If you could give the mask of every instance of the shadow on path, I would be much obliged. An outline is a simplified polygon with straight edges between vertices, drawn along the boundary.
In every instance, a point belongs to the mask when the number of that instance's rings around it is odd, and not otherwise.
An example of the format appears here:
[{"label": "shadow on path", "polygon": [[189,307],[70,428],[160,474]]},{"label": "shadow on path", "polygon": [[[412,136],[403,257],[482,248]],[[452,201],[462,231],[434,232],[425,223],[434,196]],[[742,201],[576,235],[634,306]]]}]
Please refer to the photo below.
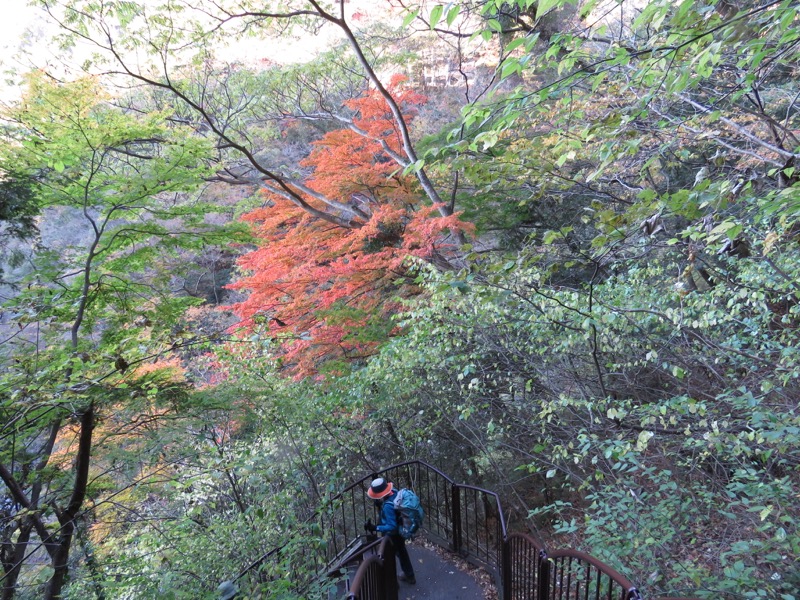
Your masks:
[{"label": "shadow on path", "polygon": [[442,557],[435,552],[418,544],[412,544],[407,547],[416,573],[416,585],[410,585],[404,582],[400,582],[398,600],[485,600],[486,596],[478,583],[473,576],[459,569],[456,564]]}]

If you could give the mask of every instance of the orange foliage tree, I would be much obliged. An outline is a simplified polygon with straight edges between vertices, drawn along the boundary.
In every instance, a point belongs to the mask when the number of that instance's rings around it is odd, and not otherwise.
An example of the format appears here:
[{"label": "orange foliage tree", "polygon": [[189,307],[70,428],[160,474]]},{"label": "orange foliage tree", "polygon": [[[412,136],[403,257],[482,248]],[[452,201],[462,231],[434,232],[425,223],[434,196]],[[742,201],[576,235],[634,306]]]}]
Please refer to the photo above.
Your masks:
[{"label": "orange foliage tree", "polygon": [[[436,206],[424,205],[416,179],[398,171],[392,155],[400,152],[402,141],[385,100],[373,90],[347,104],[354,114],[350,128],[333,131],[322,137],[302,165],[314,171],[306,185],[313,193],[304,193],[307,203],[316,203],[314,192],[339,201],[352,216],[347,226],[336,226],[305,211],[278,195],[266,193],[266,205],[245,215],[244,219],[252,223],[261,242],[258,248],[242,257],[238,263],[247,274],[230,287],[250,291],[248,298],[232,307],[247,330],[267,323],[271,334],[281,341],[284,363],[297,376],[319,375],[322,365],[337,372],[344,364],[369,356],[394,331],[388,315],[401,309],[399,299],[417,292],[413,285],[402,282],[410,267],[409,256],[436,263],[446,262],[453,252],[457,233],[471,230],[457,215],[441,216]],[[402,80],[396,77],[389,87],[410,120],[425,97],[402,87]]]}]

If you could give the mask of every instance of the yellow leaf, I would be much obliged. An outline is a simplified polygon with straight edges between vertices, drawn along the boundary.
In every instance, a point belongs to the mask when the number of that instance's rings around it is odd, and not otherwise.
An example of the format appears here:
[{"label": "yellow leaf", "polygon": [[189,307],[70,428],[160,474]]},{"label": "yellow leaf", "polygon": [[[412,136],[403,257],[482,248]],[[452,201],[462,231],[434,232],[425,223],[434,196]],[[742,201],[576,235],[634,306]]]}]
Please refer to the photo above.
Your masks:
[{"label": "yellow leaf", "polygon": [[763,255],[766,256],[772,249],[778,240],[779,238],[778,234],[773,231],[770,231],[764,240],[764,244]]}]

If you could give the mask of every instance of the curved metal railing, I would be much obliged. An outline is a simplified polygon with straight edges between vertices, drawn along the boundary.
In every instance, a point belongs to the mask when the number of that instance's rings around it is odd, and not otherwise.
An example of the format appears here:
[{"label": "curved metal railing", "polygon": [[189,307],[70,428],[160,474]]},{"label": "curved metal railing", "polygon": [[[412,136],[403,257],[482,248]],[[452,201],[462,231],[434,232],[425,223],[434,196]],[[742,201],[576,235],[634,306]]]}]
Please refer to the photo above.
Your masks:
[{"label": "curved metal railing", "polygon": [[[503,600],[640,600],[639,593],[630,581],[608,565],[585,553],[572,550],[548,551],[530,535],[522,533],[508,533],[501,503],[497,493],[471,485],[457,483],[436,468],[421,461],[410,461],[392,466],[363,478],[345,491],[359,490],[364,496],[369,480],[375,476],[384,476],[399,487],[412,487],[420,497],[426,512],[425,534],[428,538],[458,553],[467,560],[485,567],[491,574]],[[372,594],[365,588],[357,598],[361,600],[380,600],[386,596]],[[356,577],[361,573],[361,569],[375,571],[377,562],[371,561],[369,565],[363,564]],[[393,561],[383,562],[384,567],[396,570]]]},{"label": "curved metal railing", "polygon": [[391,600],[398,600],[398,584],[394,549],[389,538],[383,537],[377,552],[363,560],[358,569],[346,597],[349,600],[368,600],[372,599]]},{"label": "curved metal railing", "polygon": [[549,553],[546,558],[549,595],[539,597],[539,600],[554,600],[564,598],[623,600],[640,600],[641,596],[633,584],[614,569],[588,554],[574,550],[558,550]]},{"label": "curved metal railing", "polygon": [[547,554],[543,546],[526,533],[513,533],[508,536],[504,545],[505,553],[503,577],[504,585],[504,600],[526,600],[545,597],[546,589],[550,579],[544,571],[544,566],[547,561]]},{"label": "curved metal railing", "polygon": [[[588,554],[574,550],[549,551],[529,534],[508,532],[501,502],[497,493],[475,486],[457,483],[441,471],[422,461],[414,460],[396,464],[363,477],[330,499],[314,518],[322,533],[323,543],[315,545],[316,553],[306,554],[306,559],[319,566],[320,575],[332,576],[357,569],[348,590],[350,600],[395,600],[397,596],[397,573],[393,548],[386,537],[379,542],[366,543],[362,528],[367,520],[378,521],[378,511],[366,493],[372,478],[382,476],[393,482],[397,488],[412,488],[420,498],[426,512],[422,530],[426,538],[458,554],[468,561],[483,567],[490,573],[503,600],[642,600],[639,592],[631,582],[614,569]],[[263,558],[278,554],[274,550]]]}]

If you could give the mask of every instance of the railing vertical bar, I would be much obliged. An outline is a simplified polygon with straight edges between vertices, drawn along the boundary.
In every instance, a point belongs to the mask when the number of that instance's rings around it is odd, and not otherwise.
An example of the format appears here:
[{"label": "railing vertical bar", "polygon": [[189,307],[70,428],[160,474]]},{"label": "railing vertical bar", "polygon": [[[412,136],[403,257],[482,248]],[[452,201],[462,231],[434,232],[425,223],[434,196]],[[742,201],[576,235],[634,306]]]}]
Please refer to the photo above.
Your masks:
[{"label": "railing vertical bar", "polygon": [[472,534],[474,538],[478,556],[483,559],[488,561],[488,558],[485,553],[485,549],[481,541],[479,527],[479,493],[473,489],[472,494],[472,516],[473,520],[472,527]]},{"label": "railing vertical bar", "polygon": [[[442,480],[442,493],[444,494],[445,504],[445,515],[446,519],[443,524],[447,539],[454,539],[454,532],[456,521],[454,514],[453,494],[454,486],[449,486],[448,482]],[[452,550],[456,551],[455,545]]]},{"label": "railing vertical bar", "polygon": [[503,574],[504,594],[507,594],[507,598],[511,600],[515,597],[515,574],[514,565],[518,563],[520,555],[520,549],[515,538],[512,537],[505,540],[502,544],[508,548],[507,556],[508,564],[503,562],[504,567]]},{"label": "railing vertical bar", "polygon": [[348,498],[351,505],[355,502],[355,495],[351,489],[351,493],[348,494],[347,498],[342,498],[341,507],[341,514],[342,524],[341,522],[342,541],[343,547],[347,547],[352,533],[351,527],[348,526]]},{"label": "railing vertical bar", "polygon": [[502,596],[503,600],[512,600],[511,591],[512,593],[512,586],[511,581],[512,577],[511,548],[510,544],[507,539],[501,543],[502,553],[502,574],[501,578],[502,592]]},{"label": "railing vertical bar", "polygon": [[[436,479],[433,485],[433,493],[435,500],[434,506],[436,511],[436,519],[433,518],[433,514],[429,513],[428,518],[428,527],[436,527],[436,535],[441,535],[440,520],[440,513],[442,504],[439,490],[438,479]],[[429,473],[429,478],[428,483],[430,487],[432,477]]]},{"label": "railing vertical bar", "polygon": [[[431,512],[435,506],[438,510],[439,503],[438,502],[438,495],[434,487],[434,494],[436,497],[434,498],[435,504],[429,502],[426,508],[427,526],[428,528],[433,529],[433,524],[437,521],[432,518]],[[425,484],[425,497],[430,500],[431,496],[431,474],[426,469]],[[438,535],[438,529],[435,533]]]},{"label": "railing vertical bar", "polygon": [[557,594],[557,587],[558,571],[559,565],[556,559],[551,562],[551,579],[549,584],[550,594],[549,599],[556,600]]},{"label": "railing vertical bar", "polygon": [[[527,543],[523,544],[523,538],[515,539],[519,552],[523,557],[525,568],[520,568],[516,570],[515,582],[519,582],[520,585],[518,586],[525,598],[534,598],[533,594],[535,589],[532,584],[531,575],[538,569],[538,565],[531,559],[533,558],[531,546]],[[512,563],[512,570],[515,568]]]},{"label": "railing vertical bar", "polygon": [[471,551],[469,531],[469,492],[468,488],[463,488],[459,486],[458,496],[461,501],[461,506],[459,506],[461,514],[461,549],[465,554]]},{"label": "railing vertical bar", "polygon": [[567,581],[566,585],[567,595],[567,599],[571,598],[572,582],[572,568],[573,558],[569,556],[569,560],[567,564]]},{"label": "railing vertical bar", "polygon": [[[336,513],[335,507],[329,515],[330,523],[330,533],[327,539],[330,539],[332,547],[334,552],[334,556],[338,554],[339,548],[338,550],[337,530],[335,525]],[[325,526],[326,520],[324,515],[320,515],[320,525],[323,531],[325,531]]]},{"label": "railing vertical bar", "polygon": [[[513,559],[515,565],[520,566],[520,560],[522,560],[524,565],[529,565],[530,555],[530,548],[528,545],[522,546],[521,539],[514,538],[514,554]],[[529,577],[525,575],[530,572],[528,568],[519,568],[518,570],[519,576],[514,578],[515,582],[519,581],[522,594],[527,598],[531,597],[530,593],[531,591]]]},{"label": "railing vertical bar", "polygon": [[472,538],[470,527],[470,511],[471,501],[469,488],[464,488],[464,491],[462,507],[462,517],[463,521],[462,528],[463,533],[462,542],[467,552],[473,551]]},{"label": "railing vertical bar", "polygon": [[601,588],[601,579],[602,575],[601,571],[597,570],[596,587],[595,596],[595,600],[599,600],[600,596]]},{"label": "railing vertical bar", "polygon": [[[321,519],[321,525],[324,529],[326,523],[328,523],[330,529],[330,533],[328,537],[330,539],[334,554],[335,556],[339,550],[338,530],[336,525],[338,506],[334,504],[333,508],[327,516],[329,519]],[[335,500],[331,501],[335,503]]]},{"label": "railing vertical bar", "polygon": [[469,500],[465,510],[466,514],[467,526],[465,529],[468,534],[468,548],[470,548],[474,545],[476,555],[481,558],[482,550],[478,536],[477,527],[477,494],[473,489],[468,492]]},{"label": "railing vertical bar", "polygon": [[345,549],[350,542],[350,538],[353,534],[355,521],[350,521],[348,518],[348,512],[352,512],[355,511],[355,506],[356,498],[355,491],[351,490],[347,497],[342,499],[342,522],[341,526],[344,533],[344,543]]},{"label": "railing vertical bar", "polygon": [[500,545],[501,544],[505,543],[506,538],[504,537],[502,533],[502,529],[500,524],[499,517],[496,521],[495,532],[495,539],[499,540]]},{"label": "railing vertical bar", "polygon": [[[491,537],[489,531],[489,525],[488,514],[486,508],[488,505],[488,499],[485,494],[482,494],[483,504],[484,508],[483,529],[483,534],[486,541],[486,545],[487,557],[491,556],[490,551],[490,541]],[[495,557],[495,561],[498,566],[502,564],[496,555]],[[499,545],[494,546],[499,548]]]},{"label": "railing vertical bar", "polygon": [[[533,598],[534,589],[533,581],[531,576],[536,570],[536,563],[533,554],[533,550],[530,545],[526,544],[524,548],[524,555],[525,564],[529,566],[533,565],[534,569],[526,568],[525,571],[520,570],[520,574],[522,581],[522,588],[525,598]],[[519,546],[522,542],[522,539],[519,540]]]},{"label": "railing vertical bar", "polygon": [[461,510],[462,528],[462,539],[461,541],[464,548],[465,552],[471,552],[472,550],[470,533],[469,528],[470,519],[469,518],[469,488],[463,488],[463,493]]},{"label": "railing vertical bar", "polygon": [[[355,495],[351,493],[350,501],[352,520],[355,531],[354,535],[358,535],[359,531],[358,527],[359,523],[358,522],[359,520],[356,509],[356,502]],[[363,500],[362,502],[362,509],[363,507]]]},{"label": "railing vertical bar", "polygon": [[[442,525],[445,539],[452,540],[455,538],[455,529],[458,522],[455,514],[456,510],[456,506],[453,501],[455,487],[451,487],[448,481],[442,481],[442,494],[444,494],[445,508],[444,521]],[[452,547],[455,551],[455,546]]]},{"label": "railing vertical bar", "polygon": [[591,579],[591,565],[587,563],[586,568],[586,574],[585,579],[586,583],[585,588],[585,600],[589,600],[590,587],[591,587],[590,583]]},{"label": "railing vertical bar", "polygon": [[530,572],[530,576],[527,577],[527,597],[532,598],[536,598],[535,594],[537,593],[539,580],[538,555],[537,549],[529,544],[527,546],[528,564],[531,565]]},{"label": "railing vertical bar", "polygon": [[[443,480],[441,481],[445,507],[445,519],[444,523],[452,526],[453,522],[452,515],[452,493],[448,493],[446,488],[447,482]],[[443,526],[445,535],[443,537],[452,539],[452,532],[449,531],[446,526]],[[437,485],[437,494],[439,489]]]},{"label": "railing vertical bar", "polygon": [[472,513],[472,535],[475,541],[476,553],[480,558],[487,559],[485,555],[484,549],[479,536],[479,504],[478,497],[479,495],[477,491],[473,490],[471,495],[472,497],[471,501]]},{"label": "railing vertical bar", "polygon": [[[432,514],[429,514],[428,522],[430,527],[432,523],[435,523],[436,531],[436,535],[441,535],[440,518],[440,508],[442,505],[442,500],[440,496],[440,491],[437,479],[433,486],[435,501],[436,518],[434,519]],[[446,493],[445,495],[445,503],[447,506]],[[441,536],[445,537],[446,540],[446,536]]]},{"label": "railing vertical bar", "polygon": [[[435,508],[436,512],[436,533],[446,540],[449,538],[446,531],[442,535],[442,524],[441,520],[442,516],[442,506],[444,506],[444,510],[445,522],[449,522],[448,513],[449,501],[448,494],[442,492],[441,485],[445,483],[437,476],[434,477],[433,488],[436,500]],[[431,523],[433,520],[430,514],[428,522]]]},{"label": "railing vertical bar", "polygon": [[[529,596],[529,591],[526,578],[520,578],[518,574],[522,574],[526,571],[518,568],[514,569],[515,566],[519,567],[520,556],[523,560],[527,560],[529,548],[526,546],[522,548],[521,540],[514,538],[510,538],[513,540],[511,564],[509,570],[512,574],[510,583],[513,592],[512,599],[517,597],[516,591],[520,590],[525,596]],[[518,583],[522,585],[515,585]]]},{"label": "railing vertical bar", "polygon": [[[439,481],[437,476],[434,481],[433,488],[435,499],[436,518],[433,520],[433,514],[429,515],[428,522],[430,527],[434,522],[435,523],[437,535],[441,535],[441,530],[440,523],[442,500],[440,493]],[[445,493],[445,512],[446,510],[447,502]],[[446,540],[446,536],[443,536]]]},{"label": "railing vertical bar", "polygon": [[[483,540],[483,544],[481,544],[481,534],[480,529],[481,511],[483,494],[477,492],[473,492],[473,496],[475,499],[475,537],[478,541],[478,545],[481,546],[481,550],[488,563],[491,556],[489,553],[489,542],[484,536]],[[484,519],[486,518],[484,514]]]},{"label": "railing vertical bar", "polygon": [[551,564],[544,549],[538,552],[538,575],[538,588],[539,592],[538,596],[538,600],[549,600],[550,580],[550,572]]},{"label": "railing vertical bar", "polygon": [[453,533],[453,551],[457,553],[461,553],[461,521],[460,490],[457,485],[453,484],[451,488],[452,505],[451,510]]}]

